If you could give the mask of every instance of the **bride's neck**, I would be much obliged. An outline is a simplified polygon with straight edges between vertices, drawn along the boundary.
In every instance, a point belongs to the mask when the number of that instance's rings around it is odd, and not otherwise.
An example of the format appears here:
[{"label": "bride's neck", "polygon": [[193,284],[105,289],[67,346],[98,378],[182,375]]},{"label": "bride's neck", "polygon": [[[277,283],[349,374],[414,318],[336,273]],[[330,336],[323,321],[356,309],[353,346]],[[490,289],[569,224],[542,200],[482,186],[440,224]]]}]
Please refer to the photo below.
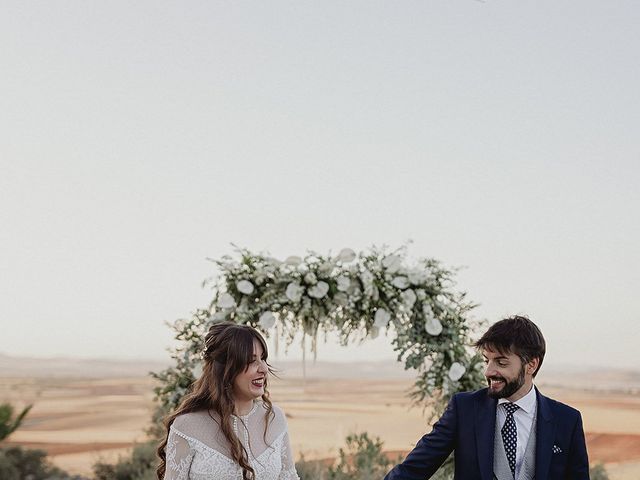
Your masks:
[{"label": "bride's neck", "polygon": [[254,401],[253,399],[247,400],[237,400],[236,398],[235,402],[235,414],[239,416],[243,416],[249,413],[253,407]]}]

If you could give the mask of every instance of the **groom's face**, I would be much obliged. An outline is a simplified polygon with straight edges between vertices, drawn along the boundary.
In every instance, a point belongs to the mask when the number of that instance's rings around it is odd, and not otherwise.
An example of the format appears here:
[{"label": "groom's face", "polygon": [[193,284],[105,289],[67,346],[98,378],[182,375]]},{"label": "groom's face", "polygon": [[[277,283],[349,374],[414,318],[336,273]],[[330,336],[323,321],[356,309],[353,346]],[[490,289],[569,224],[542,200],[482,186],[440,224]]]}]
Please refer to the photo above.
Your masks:
[{"label": "groom's face", "polygon": [[522,389],[526,381],[526,377],[525,366],[520,357],[512,353],[500,353],[484,347],[482,351],[485,363],[485,374],[488,384],[488,395],[493,398],[511,398]]}]

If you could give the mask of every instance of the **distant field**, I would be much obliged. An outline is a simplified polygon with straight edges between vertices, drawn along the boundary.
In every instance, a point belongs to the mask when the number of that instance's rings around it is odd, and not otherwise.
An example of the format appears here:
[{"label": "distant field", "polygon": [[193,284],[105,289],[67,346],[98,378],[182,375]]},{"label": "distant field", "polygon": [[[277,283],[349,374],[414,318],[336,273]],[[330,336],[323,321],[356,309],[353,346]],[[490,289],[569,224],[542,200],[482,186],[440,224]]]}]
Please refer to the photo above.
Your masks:
[{"label": "distant field", "polygon": [[[152,380],[145,376],[82,378],[78,376],[64,378],[0,377],[0,400],[20,405],[31,403],[35,405],[22,428],[11,437],[12,443],[46,449],[56,464],[70,471],[87,474],[97,459],[113,460],[127,451],[134,442],[144,440],[152,408]],[[405,393],[412,383],[410,377],[395,378],[388,372],[377,376],[375,368],[364,371],[341,369],[341,377],[349,377],[344,372],[350,370],[353,378],[323,379],[332,369],[311,368],[306,383],[293,368],[284,371],[281,379],[275,379],[271,385],[272,399],[287,412],[293,446],[296,454],[304,453],[306,458],[322,458],[335,456],[348,433],[366,431],[383,439],[387,450],[407,451],[429,428],[421,409],[411,409]],[[579,389],[549,378],[541,383],[545,393],[559,400],[569,403],[582,411],[587,434],[591,461],[605,461],[612,480],[637,480],[640,476],[640,399],[635,392],[617,389],[591,390]]]}]

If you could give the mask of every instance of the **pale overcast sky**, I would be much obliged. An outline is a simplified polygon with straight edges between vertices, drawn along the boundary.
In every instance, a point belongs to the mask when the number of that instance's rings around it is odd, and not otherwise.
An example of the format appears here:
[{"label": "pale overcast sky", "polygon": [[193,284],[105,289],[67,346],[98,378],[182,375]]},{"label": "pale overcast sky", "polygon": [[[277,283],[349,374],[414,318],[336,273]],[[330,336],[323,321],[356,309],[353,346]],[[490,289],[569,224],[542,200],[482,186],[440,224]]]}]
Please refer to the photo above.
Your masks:
[{"label": "pale overcast sky", "polygon": [[[439,258],[449,266],[464,266],[458,285],[480,304],[475,317],[495,320],[510,313],[528,313],[548,337],[548,363],[634,367],[640,364],[640,213],[640,3],[633,1],[496,0],[264,2],[169,2],[149,1],[2,2],[0,37],[0,352],[12,355],[165,358],[172,334],[164,324],[207,304],[211,295],[199,283],[215,272],[205,258],[232,253],[231,242],[282,257],[312,249],[324,252],[414,240],[410,254]],[[380,342],[356,348],[321,348],[322,359],[388,358],[390,349]]]}]

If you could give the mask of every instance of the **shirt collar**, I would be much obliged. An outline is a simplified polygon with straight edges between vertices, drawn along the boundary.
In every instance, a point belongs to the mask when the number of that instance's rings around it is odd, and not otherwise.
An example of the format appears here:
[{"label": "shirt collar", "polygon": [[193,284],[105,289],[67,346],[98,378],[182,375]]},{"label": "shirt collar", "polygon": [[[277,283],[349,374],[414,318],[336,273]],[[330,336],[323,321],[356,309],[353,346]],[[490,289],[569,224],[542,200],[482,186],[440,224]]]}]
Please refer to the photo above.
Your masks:
[{"label": "shirt collar", "polygon": [[[526,413],[531,413],[534,409],[537,401],[535,388],[533,385],[529,392],[524,396],[515,402],[514,403],[521,409]],[[498,400],[498,404],[508,403],[510,402],[506,399],[502,398]]]}]

